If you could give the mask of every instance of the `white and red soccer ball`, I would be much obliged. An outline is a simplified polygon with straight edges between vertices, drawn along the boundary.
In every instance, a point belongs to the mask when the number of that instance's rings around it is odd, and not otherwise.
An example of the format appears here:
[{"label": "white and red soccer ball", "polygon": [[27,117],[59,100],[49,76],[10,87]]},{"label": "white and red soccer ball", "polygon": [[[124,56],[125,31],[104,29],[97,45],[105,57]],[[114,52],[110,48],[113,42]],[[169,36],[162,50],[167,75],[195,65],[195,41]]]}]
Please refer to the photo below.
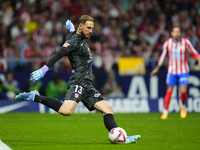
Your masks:
[{"label": "white and red soccer ball", "polygon": [[109,133],[109,139],[112,144],[119,143],[117,144],[124,143],[125,143],[127,139],[127,134],[125,130],[119,127],[117,127],[112,129],[111,129]]}]

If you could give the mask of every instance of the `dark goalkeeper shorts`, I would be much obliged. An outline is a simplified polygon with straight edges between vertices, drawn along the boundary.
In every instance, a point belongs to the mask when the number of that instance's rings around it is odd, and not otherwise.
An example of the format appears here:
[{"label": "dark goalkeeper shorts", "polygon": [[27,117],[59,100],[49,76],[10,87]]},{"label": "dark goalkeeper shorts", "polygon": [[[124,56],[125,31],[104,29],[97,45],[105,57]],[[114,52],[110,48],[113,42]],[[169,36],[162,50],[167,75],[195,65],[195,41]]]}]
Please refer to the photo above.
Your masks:
[{"label": "dark goalkeeper shorts", "polygon": [[93,106],[96,102],[104,100],[107,100],[91,85],[93,84],[90,84],[85,87],[78,85],[70,85],[68,91],[68,92],[65,97],[64,100],[72,100],[77,102],[78,104],[81,100],[85,106],[86,106],[89,111],[90,111],[94,110]]}]

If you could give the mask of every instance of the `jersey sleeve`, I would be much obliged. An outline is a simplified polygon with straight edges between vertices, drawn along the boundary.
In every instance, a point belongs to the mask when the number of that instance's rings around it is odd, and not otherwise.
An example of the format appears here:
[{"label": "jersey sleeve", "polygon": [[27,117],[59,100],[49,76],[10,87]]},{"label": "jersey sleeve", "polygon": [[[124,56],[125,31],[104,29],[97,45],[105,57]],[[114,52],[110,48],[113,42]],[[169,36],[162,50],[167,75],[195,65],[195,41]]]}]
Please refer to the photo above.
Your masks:
[{"label": "jersey sleeve", "polygon": [[165,60],[168,52],[168,42],[166,41],[163,45],[163,50],[159,58],[158,62],[158,66],[161,66]]},{"label": "jersey sleeve", "polygon": [[66,56],[68,56],[69,53],[73,51],[76,51],[77,50],[76,45],[74,41],[66,41],[60,49],[47,61],[46,65],[50,68],[52,66],[59,60],[63,57]]},{"label": "jersey sleeve", "polygon": [[189,52],[189,53],[193,55],[195,59],[198,59],[199,55],[198,53],[194,48],[191,43],[188,39],[185,40],[187,48],[187,49]]}]

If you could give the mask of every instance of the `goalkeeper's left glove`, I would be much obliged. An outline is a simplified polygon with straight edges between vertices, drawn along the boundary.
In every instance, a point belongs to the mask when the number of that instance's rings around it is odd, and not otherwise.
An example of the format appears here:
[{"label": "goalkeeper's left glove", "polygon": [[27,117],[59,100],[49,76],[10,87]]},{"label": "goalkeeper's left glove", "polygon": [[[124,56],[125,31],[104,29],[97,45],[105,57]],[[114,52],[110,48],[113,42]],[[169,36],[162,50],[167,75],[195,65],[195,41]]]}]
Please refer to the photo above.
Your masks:
[{"label": "goalkeeper's left glove", "polygon": [[75,29],[73,23],[69,20],[67,20],[66,23],[66,28],[71,32],[75,31]]}]

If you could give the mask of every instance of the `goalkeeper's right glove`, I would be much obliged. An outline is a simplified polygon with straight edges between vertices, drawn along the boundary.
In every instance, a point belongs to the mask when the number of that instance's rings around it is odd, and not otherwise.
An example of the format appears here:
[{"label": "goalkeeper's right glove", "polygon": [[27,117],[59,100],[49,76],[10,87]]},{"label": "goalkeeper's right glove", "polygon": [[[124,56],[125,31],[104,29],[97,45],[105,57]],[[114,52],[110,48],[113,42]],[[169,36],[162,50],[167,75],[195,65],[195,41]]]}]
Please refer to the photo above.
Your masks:
[{"label": "goalkeeper's right glove", "polygon": [[49,69],[48,66],[44,65],[42,68],[33,72],[32,72],[30,76],[31,76],[30,79],[31,82],[35,82],[41,79],[42,79],[45,74]]}]

